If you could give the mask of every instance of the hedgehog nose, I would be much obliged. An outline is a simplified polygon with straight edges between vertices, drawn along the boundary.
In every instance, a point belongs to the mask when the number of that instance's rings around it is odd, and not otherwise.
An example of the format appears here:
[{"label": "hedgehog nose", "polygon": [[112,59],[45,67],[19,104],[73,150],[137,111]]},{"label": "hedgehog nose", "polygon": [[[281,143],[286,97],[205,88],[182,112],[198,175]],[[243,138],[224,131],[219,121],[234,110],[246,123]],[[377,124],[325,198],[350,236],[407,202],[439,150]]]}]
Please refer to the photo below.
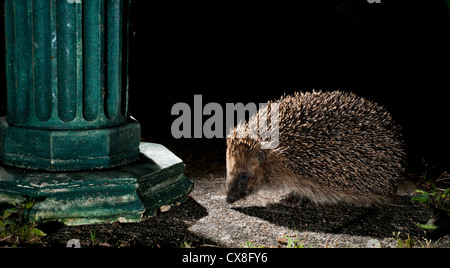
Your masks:
[{"label": "hedgehog nose", "polygon": [[230,196],[229,195],[226,199],[226,202],[230,204],[233,204],[236,200]]}]

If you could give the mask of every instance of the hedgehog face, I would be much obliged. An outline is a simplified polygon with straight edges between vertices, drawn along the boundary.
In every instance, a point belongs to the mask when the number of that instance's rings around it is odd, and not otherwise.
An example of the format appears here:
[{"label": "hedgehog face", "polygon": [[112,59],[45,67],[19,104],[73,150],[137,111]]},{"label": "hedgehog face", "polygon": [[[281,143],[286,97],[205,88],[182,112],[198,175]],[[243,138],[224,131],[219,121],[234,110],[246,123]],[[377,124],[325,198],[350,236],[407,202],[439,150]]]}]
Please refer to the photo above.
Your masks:
[{"label": "hedgehog face", "polygon": [[259,183],[261,180],[261,167],[265,160],[264,153],[259,149],[255,154],[247,152],[247,155],[232,155],[227,152],[227,189],[228,189],[226,201],[231,204],[247,196],[259,188]]},{"label": "hedgehog face", "polygon": [[249,186],[249,181],[251,180],[251,176],[247,173],[243,172],[234,177],[231,180],[227,178],[227,182],[228,190],[226,201],[231,204],[245,197],[251,193],[252,193],[253,189]]}]

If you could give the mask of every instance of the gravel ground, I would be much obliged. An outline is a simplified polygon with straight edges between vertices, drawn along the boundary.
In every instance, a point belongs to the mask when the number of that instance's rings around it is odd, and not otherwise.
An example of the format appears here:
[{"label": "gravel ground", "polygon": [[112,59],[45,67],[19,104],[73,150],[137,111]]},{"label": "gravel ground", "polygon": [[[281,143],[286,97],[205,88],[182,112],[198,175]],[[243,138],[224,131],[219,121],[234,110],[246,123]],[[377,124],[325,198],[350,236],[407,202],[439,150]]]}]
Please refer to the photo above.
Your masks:
[{"label": "gravel ground", "polygon": [[405,240],[409,236],[417,241],[416,246],[446,247],[450,247],[450,237],[447,230],[426,231],[416,226],[416,223],[425,223],[430,219],[436,218],[433,212],[428,206],[410,200],[413,191],[410,186],[404,187],[403,193],[390,204],[372,208],[364,208],[342,205],[318,206],[307,202],[299,208],[287,208],[277,204],[282,192],[262,192],[230,205],[225,202],[225,148],[221,141],[203,144],[200,140],[189,143],[179,143],[161,142],[181,157],[187,165],[186,174],[195,182],[195,188],[188,201],[139,223],[118,223],[71,227],[52,224],[40,226],[48,235],[43,239],[44,246],[65,246],[69,239],[80,239],[82,246],[126,247],[135,246],[158,247],[242,247],[247,246],[284,247],[293,242],[300,247],[395,247],[397,242],[393,233]]},{"label": "gravel ground", "polygon": [[438,234],[426,233],[415,225],[433,218],[433,213],[427,206],[410,201],[410,196],[400,196],[390,204],[374,208],[363,208],[352,206],[337,205],[329,206],[319,206],[309,203],[295,209],[287,208],[276,203],[276,200],[280,199],[281,193],[263,192],[249,197],[245,200],[239,201],[231,206],[225,203],[224,177],[196,180],[197,189],[191,197],[208,210],[208,215],[190,225],[188,229],[198,236],[204,236],[215,239],[219,243],[227,247],[241,247],[249,243],[255,246],[274,247],[282,246],[289,241],[297,241],[298,246],[309,247],[392,247],[396,245],[393,233],[400,233],[400,237],[406,238],[408,234],[423,243],[431,238],[440,239],[436,246],[450,246],[449,237]]}]

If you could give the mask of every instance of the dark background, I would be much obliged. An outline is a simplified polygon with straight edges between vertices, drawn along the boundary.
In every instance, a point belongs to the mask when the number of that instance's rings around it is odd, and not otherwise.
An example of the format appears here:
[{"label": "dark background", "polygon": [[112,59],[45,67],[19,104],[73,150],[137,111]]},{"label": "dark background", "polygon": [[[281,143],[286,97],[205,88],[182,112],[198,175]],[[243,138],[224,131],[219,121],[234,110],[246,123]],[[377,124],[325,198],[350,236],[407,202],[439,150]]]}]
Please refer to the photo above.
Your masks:
[{"label": "dark background", "polygon": [[[363,0],[333,1],[296,1],[295,5],[270,2],[256,2],[244,5],[240,2],[170,3],[162,4],[157,1],[133,0],[130,7],[130,43],[129,76],[130,114],[141,123],[143,139],[172,139],[170,128],[172,123],[178,116],[171,116],[171,107],[178,102],[187,102],[193,110],[193,94],[203,94],[203,105],[209,102],[218,102],[224,106],[226,102],[253,102],[257,103],[279,98],[282,94],[315,89],[352,91],[385,106],[403,128],[412,167],[422,168],[425,163],[432,163],[443,173],[450,165],[450,145],[448,129],[450,76],[450,26],[449,9],[445,0],[402,0],[392,1],[382,0],[380,4],[370,4]],[[5,114],[5,92],[0,95],[0,115]],[[4,63],[1,67],[2,83],[4,89]]]}]

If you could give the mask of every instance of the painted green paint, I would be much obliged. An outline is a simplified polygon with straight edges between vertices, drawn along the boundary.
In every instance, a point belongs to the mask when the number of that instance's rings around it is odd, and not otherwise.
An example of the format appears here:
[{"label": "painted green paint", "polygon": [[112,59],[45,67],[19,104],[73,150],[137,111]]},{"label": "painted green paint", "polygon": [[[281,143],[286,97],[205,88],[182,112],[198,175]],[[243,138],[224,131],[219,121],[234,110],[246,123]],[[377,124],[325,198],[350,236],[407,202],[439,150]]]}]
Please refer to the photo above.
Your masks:
[{"label": "painted green paint", "polygon": [[140,129],[139,124],[128,117],[128,50],[127,46],[128,22],[128,0],[95,0],[75,2],[64,0],[5,0],[6,73],[7,81],[7,118],[0,121],[0,160],[6,164],[18,167],[51,171],[85,170],[113,167],[135,161],[139,155]]},{"label": "painted green paint", "polygon": [[185,167],[182,161],[163,146],[156,144],[140,143],[140,125],[128,116],[128,0],[92,0],[79,2],[63,0],[5,0],[6,73],[7,83],[7,117],[0,118],[0,179],[0,203],[31,199],[37,202],[30,212],[30,218],[37,220],[56,220],[71,225],[116,221],[129,222],[138,221],[145,215],[153,216],[160,206],[174,205],[187,199],[194,183],[183,174]]},{"label": "painted green paint", "polygon": [[128,79],[127,71],[128,55],[128,0],[94,0],[70,3],[66,0],[5,0],[6,73],[8,94],[7,117],[8,123],[16,126],[59,130],[88,129],[117,126],[126,123],[128,110],[127,103]]},{"label": "painted green paint", "polygon": [[22,169],[0,165],[0,202],[16,201],[21,198],[30,198],[38,201],[30,212],[30,217],[35,220],[56,220],[71,225],[118,221],[125,222],[133,222],[138,221],[145,216],[152,216],[161,206],[170,205],[175,205],[186,200],[193,188],[193,182],[183,174],[185,167],[182,161],[175,155],[162,145],[150,143],[140,143],[141,153],[138,161],[131,164],[107,170],[67,172],[53,172],[31,171],[23,172]]}]

